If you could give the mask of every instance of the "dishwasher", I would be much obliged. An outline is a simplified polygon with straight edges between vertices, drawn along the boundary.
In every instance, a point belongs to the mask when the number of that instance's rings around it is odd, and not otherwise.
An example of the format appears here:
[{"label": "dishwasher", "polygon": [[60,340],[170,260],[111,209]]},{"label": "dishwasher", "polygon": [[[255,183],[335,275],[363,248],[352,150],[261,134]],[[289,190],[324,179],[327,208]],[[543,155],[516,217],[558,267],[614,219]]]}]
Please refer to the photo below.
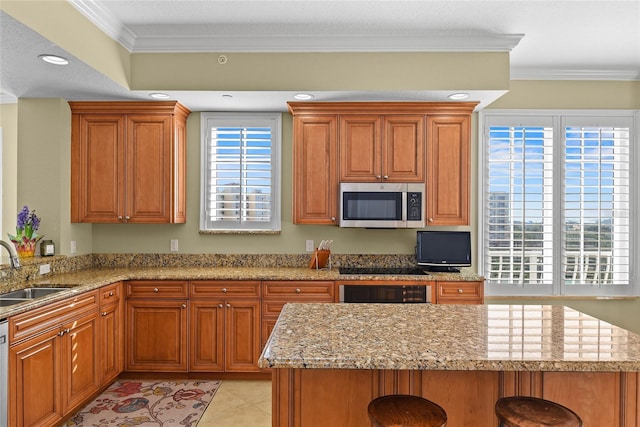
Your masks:
[{"label": "dishwasher", "polygon": [[9,354],[8,331],[8,322],[5,320],[0,320],[0,427],[8,427],[8,360]]}]

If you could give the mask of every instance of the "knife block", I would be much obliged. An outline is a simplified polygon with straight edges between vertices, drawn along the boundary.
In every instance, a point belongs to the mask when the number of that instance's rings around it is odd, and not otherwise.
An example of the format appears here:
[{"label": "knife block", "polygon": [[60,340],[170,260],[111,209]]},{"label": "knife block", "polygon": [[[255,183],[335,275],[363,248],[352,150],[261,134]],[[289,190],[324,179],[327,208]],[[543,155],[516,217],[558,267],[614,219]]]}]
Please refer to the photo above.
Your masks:
[{"label": "knife block", "polygon": [[309,268],[314,269],[322,269],[329,265],[329,270],[331,267],[331,263],[330,259],[331,251],[329,250],[322,250],[316,249],[310,259],[309,264]]}]

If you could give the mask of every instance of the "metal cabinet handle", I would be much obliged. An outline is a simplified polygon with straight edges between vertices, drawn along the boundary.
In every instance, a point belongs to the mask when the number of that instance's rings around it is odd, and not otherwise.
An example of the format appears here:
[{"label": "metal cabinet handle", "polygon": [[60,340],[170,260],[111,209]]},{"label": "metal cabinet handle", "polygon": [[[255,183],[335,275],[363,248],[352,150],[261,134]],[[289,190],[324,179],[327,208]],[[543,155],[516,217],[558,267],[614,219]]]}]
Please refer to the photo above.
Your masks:
[{"label": "metal cabinet handle", "polygon": [[231,304],[227,303],[226,306],[227,308],[231,308]]},{"label": "metal cabinet handle", "polygon": [[388,175],[384,175],[383,178],[384,179],[389,179],[389,176]]},{"label": "metal cabinet handle", "polygon": [[376,175],[376,179],[381,179],[381,175]]},{"label": "metal cabinet handle", "polygon": [[222,292],[225,293],[229,292],[228,291],[227,288],[222,288]]},{"label": "metal cabinet handle", "polygon": [[301,293],[301,289],[300,288],[296,288],[298,289],[295,289],[296,294],[297,293]]},{"label": "metal cabinet handle", "polygon": [[459,294],[462,294],[464,292],[463,289],[459,288],[458,291]]},{"label": "metal cabinet handle", "polygon": [[188,306],[186,304],[182,304],[182,308],[186,308]]},{"label": "metal cabinet handle", "polygon": [[435,220],[433,218],[429,218],[428,220],[429,222],[433,222]]},{"label": "metal cabinet handle", "polygon": [[111,291],[110,293],[109,291],[109,296],[113,296],[114,294],[115,293]]},{"label": "metal cabinet handle", "polygon": [[107,315],[107,312],[103,312],[102,311],[101,316],[103,316],[103,317]]},{"label": "metal cabinet handle", "polygon": [[131,219],[130,216],[125,216],[125,220],[127,221]]},{"label": "metal cabinet handle", "polygon": [[158,288],[154,288],[153,290],[155,293],[159,292],[159,289]]},{"label": "metal cabinet handle", "polygon": [[336,220],[336,218],[335,217],[331,217],[331,221],[335,222]]},{"label": "metal cabinet handle", "polygon": [[118,220],[122,220],[124,218],[120,215],[116,218],[118,218]]},{"label": "metal cabinet handle", "polygon": [[221,303],[217,306],[221,309],[223,308],[223,304]]}]

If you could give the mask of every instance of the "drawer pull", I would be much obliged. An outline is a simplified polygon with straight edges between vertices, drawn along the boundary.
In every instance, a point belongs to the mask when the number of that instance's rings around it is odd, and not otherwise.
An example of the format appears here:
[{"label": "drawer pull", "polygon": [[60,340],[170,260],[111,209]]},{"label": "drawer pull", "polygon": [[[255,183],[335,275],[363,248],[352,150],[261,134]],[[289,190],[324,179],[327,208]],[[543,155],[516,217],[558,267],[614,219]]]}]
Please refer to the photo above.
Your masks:
[{"label": "drawer pull", "polygon": [[182,308],[186,308],[188,306],[186,304],[182,304]]},{"label": "drawer pull", "polygon": [[225,293],[229,292],[228,291],[227,288],[222,288],[222,292]]},{"label": "drawer pull", "polygon": [[101,316],[103,316],[103,317],[107,315],[107,312],[103,312],[102,311]]},{"label": "drawer pull", "polygon": [[154,288],[153,290],[155,293],[159,292],[159,289],[158,288]]},{"label": "drawer pull", "polygon": [[458,291],[459,294],[462,294],[464,292],[462,288],[459,288]]},{"label": "drawer pull", "polygon": [[108,293],[110,294],[109,295],[110,297],[114,295],[114,292],[112,291]]},{"label": "drawer pull", "polygon": [[296,288],[295,291],[297,293],[301,293],[301,289],[300,288]]},{"label": "drawer pull", "polygon": [[227,308],[231,308],[231,304],[227,303],[226,306]]},{"label": "drawer pull", "polygon": [[221,309],[223,308],[223,304],[221,303],[217,306]]}]

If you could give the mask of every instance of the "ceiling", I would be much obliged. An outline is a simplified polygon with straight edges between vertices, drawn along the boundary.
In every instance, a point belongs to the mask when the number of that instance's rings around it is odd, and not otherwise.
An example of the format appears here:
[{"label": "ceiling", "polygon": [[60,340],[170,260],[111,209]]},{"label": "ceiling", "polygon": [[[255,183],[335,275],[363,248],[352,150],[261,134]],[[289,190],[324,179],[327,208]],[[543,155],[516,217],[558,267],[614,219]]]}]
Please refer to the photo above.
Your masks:
[{"label": "ceiling", "polygon": [[[446,0],[354,0],[252,0],[67,0],[108,35],[132,52],[368,52],[498,51],[510,52],[511,79],[640,80],[640,0],[562,1],[528,0]],[[75,59],[63,72],[33,59],[42,53],[55,53],[69,57],[67,53],[4,12],[0,12],[0,87],[3,101],[34,97],[61,97],[69,100],[114,99],[148,99],[148,91],[132,91],[122,87],[82,62]],[[178,99],[194,111],[215,110],[286,110],[286,101],[292,100],[293,92],[170,92],[171,98]],[[316,101],[367,100],[446,100],[447,92],[426,91],[422,92],[313,92]],[[471,95],[485,105],[501,95],[490,91],[477,91]]]}]

